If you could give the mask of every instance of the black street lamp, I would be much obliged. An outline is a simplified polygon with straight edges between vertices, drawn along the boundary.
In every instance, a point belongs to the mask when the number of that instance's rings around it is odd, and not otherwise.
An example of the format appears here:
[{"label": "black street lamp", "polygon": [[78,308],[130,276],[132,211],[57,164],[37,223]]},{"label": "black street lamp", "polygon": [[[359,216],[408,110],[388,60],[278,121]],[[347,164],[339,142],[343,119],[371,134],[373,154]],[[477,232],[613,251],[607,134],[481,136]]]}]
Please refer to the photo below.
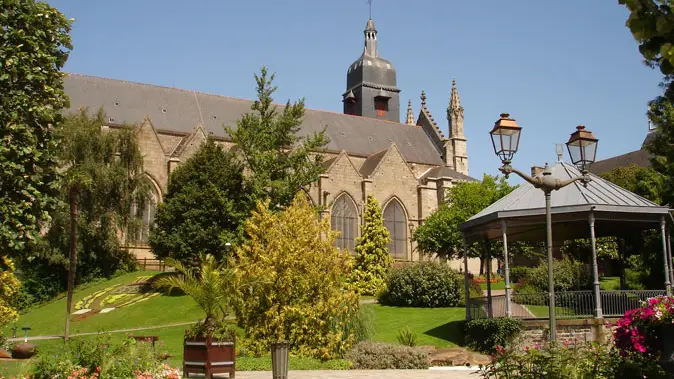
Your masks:
[{"label": "black street lamp", "polygon": [[513,172],[535,187],[540,189],[545,193],[546,209],[546,216],[548,279],[549,303],[550,341],[554,342],[556,338],[556,324],[555,301],[553,270],[552,241],[551,198],[551,192],[559,189],[579,180],[585,185],[590,181],[589,170],[590,166],[595,160],[598,141],[590,131],[586,130],[584,126],[578,126],[566,144],[573,163],[583,175],[565,180],[553,179],[550,166],[546,163],[542,176],[532,177],[512,167],[511,162],[514,155],[517,151],[522,128],[506,113],[502,113],[490,133],[495,153],[501,160],[504,165],[498,169],[507,177]]}]

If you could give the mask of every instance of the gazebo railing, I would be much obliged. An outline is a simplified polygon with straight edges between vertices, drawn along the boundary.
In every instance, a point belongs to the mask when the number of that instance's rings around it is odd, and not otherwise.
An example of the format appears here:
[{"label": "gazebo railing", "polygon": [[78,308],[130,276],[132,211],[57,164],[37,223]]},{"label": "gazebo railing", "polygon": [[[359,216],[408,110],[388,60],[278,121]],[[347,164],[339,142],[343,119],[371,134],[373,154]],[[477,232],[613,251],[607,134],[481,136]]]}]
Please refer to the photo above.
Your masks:
[{"label": "gazebo railing", "polygon": [[[621,317],[627,310],[639,307],[641,303],[649,298],[667,294],[665,290],[619,290],[615,291],[600,291],[603,317]],[[596,314],[596,308],[593,291],[569,291],[555,293],[555,306],[557,318],[563,319],[593,318]],[[511,317],[525,319],[547,319],[549,312],[549,293],[523,293],[511,295]],[[471,298],[467,305],[472,319],[506,317],[506,299],[505,295],[492,296],[491,309],[490,313],[488,297]]]}]

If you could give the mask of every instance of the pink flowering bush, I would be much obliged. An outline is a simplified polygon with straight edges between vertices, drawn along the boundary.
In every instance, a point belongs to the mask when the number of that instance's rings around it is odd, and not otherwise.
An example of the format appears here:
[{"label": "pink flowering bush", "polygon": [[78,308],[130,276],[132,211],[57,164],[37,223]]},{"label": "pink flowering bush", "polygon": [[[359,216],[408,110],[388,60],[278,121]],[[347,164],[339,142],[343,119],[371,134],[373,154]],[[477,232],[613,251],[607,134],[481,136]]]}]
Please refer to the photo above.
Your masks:
[{"label": "pink flowering bush", "polygon": [[650,298],[639,308],[628,310],[624,315],[617,323],[617,327],[614,333],[614,338],[615,344],[624,358],[634,353],[649,356],[655,358],[659,357],[663,349],[664,336],[667,336],[666,329],[674,327],[674,298],[665,296],[658,296],[660,297]]}]

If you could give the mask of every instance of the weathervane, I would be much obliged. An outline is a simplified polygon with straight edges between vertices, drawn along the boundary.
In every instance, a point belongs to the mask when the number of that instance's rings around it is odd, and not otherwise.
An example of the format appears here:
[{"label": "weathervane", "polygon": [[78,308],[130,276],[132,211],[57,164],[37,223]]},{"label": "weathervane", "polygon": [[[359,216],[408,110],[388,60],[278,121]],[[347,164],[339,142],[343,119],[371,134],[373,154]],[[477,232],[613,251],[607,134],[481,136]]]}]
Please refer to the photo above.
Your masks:
[{"label": "weathervane", "polygon": [[371,20],[372,12],[372,0],[367,0],[367,2],[369,6],[369,17]]}]

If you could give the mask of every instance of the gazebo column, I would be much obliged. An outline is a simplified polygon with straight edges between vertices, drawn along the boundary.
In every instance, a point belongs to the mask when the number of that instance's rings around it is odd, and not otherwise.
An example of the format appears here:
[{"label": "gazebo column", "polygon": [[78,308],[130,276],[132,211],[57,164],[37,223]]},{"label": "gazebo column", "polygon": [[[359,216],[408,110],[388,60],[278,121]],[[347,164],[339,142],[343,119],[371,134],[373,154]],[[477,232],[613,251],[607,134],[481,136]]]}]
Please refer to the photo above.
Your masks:
[{"label": "gazebo column", "polygon": [[483,243],[483,247],[484,251],[483,253],[486,258],[486,266],[487,264],[486,272],[487,290],[488,314],[488,318],[493,318],[493,303],[492,299],[491,278],[491,257],[488,246],[488,240],[484,239]]},{"label": "gazebo column", "polygon": [[598,269],[596,246],[595,225],[595,218],[593,212],[590,212],[589,217],[591,244],[592,256],[593,280],[595,303],[595,318],[599,319],[603,318],[602,304],[601,302],[600,283]]},{"label": "gazebo column", "polygon": [[470,303],[470,288],[468,268],[468,247],[465,236],[464,234],[463,245],[463,255],[464,275],[465,297],[466,316],[466,320],[470,321],[472,319]]},{"label": "gazebo column", "polygon": [[667,232],[667,263],[669,266],[669,283],[674,283],[674,268],[672,264],[672,234],[671,232]]},{"label": "gazebo column", "polygon": [[665,278],[665,282],[666,292],[668,296],[671,296],[671,285],[669,271],[668,256],[667,252],[666,231],[666,222],[664,216],[662,216],[660,224],[661,228],[662,240],[663,252],[664,262]]},{"label": "gazebo column", "polygon": [[512,316],[511,307],[511,297],[510,282],[509,257],[508,253],[507,230],[507,224],[505,220],[501,220],[502,238],[503,242],[504,260],[504,267],[505,292],[506,302],[505,307],[506,317],[510,318]]}]

